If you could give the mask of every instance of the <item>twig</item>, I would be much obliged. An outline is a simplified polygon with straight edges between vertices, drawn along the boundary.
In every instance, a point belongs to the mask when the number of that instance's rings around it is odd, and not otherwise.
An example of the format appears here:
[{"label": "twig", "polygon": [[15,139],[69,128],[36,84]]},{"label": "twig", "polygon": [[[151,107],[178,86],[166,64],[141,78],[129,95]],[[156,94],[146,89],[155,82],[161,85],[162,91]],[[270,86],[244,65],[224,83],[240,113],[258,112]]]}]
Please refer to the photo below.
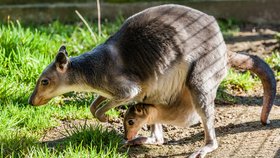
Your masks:
[{"label": "twig", "polygon": [[100,2],[101,1],[97,0],[97,6],[98,20],[98,33],[100,37],[101,35],[101,15],[100,6]]},{"label": "twig", "polygon": [[95,35],[91,29],[89,25],[79,12],[76,10],[75,11],[75,12],[83,22],[86,26],[91,34],[92,37],[95,42],[97,42],[97,39]]}]

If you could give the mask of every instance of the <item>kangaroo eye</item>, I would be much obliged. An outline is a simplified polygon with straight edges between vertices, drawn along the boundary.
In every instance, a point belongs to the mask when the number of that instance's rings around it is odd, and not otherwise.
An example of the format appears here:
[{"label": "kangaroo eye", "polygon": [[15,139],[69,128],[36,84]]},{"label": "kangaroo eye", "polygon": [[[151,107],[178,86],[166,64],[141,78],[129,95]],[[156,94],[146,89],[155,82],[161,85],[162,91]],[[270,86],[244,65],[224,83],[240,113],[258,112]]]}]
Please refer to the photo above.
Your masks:
[{"label": "kangaroo eye", "polygon": [[49,84],[49,80],[47,79],[42,79],[41,81],[41,85],[45,86]]},{"label": "kangaroo eye", "polygon": [[128,120],[128,124],[130,125],[134,125],[134,121],[132,120]]}]

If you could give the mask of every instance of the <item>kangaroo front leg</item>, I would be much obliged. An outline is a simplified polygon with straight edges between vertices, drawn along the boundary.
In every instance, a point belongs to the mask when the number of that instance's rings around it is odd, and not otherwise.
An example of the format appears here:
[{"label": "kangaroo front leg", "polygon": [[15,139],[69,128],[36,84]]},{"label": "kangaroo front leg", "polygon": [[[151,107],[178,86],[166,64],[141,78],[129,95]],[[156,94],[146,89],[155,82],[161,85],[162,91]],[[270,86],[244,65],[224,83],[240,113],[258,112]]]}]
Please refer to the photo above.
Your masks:
[{"label": "kangaroo front leg", "polygon": [[102,122],[106,122],[108,121],[108,117],[105,114],[106,112],[112,108],[118,107],[119,106],[123,104],[124,103],[126,102],[120,101],[110,100],[110,101],[101,107],[97,109],[95,113],[95,117],[100,121]]},{"label": "kangaroo front leg", "polygon": [[126,145],[131,146],[136,145],[151,144],[155,144],[159,145],[164,143],[163,132],[162,125],[160,124],[154,124],[152,125],[151,126],[151,136],[149,137],[138,137],[134,139],[127,142]]},{"label": "kangaroo front leg", "polygon": [[110,100],[109,102],[96,110],[95,115],[101,122],[104,122],[109,119],[105,116],[105,114],[106,112],[111,109],[119,106],[130,101],[136,96],[137,96],[140,91],[140,89],[137,84],[132,82],[128,80],[123,79],[121,83],[115,82],[115,85],[119,86],[116,89],[115,87],[115,91],[114,95],[115,99]]},{"label": "kangaroo front leg", "polygon": [[91,103],[90,110],[93,116],[95,116],[95,111],[96,113],[97,108],[102,102],[106,100],[106,98],[102,96],[99,96]]}]

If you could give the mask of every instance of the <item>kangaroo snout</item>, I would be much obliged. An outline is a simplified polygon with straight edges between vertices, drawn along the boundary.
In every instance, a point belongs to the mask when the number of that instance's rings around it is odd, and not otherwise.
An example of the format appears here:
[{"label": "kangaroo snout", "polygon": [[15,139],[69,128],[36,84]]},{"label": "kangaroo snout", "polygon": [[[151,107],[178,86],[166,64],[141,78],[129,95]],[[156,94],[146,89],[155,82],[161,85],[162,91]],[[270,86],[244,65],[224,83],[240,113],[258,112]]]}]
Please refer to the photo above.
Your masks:
[{"label": "kangaroo snout", "polygon": [[125,140],[129,141],[135,138],[137,134],[138,130],[137,132],[135,131],[131,131],[133,130],[126,132],[125,135]]},{"label": "kangaroo snout", "polygon": [[33,107],[34,105],[34,98],[36,97],[34,97],[36,93],[36,89],[30,96],[28,100],[28,104],[32,105]]},{"label": "kangaroo snout", "polygon": [[32,105],[33,107],[33,102],[31,96],[30,96],[28,100],[28,104]]},{"label": "kangaroo snout", "polygon": [[46,104],[50,99],[44,98],[45,97],[38,95],[35,91],[29,98],[28,103],[33,106],[37,106]]},{"label": "kangaroo snout", "polygon": [[33,99],[30,97],[28,101],[29,104],[33,106],[38,106],[46,104],[50,99],[36,99],[38,98]]}]

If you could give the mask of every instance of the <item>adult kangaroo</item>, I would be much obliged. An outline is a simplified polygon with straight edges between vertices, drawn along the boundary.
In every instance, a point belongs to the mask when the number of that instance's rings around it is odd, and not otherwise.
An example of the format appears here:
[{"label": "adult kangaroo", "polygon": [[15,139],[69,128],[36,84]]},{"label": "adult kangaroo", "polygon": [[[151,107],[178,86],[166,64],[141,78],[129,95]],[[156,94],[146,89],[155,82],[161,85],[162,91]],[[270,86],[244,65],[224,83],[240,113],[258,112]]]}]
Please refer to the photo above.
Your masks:
[{"label": "adult kangaroo", "polygon": [[[204,157],[207,153],[212,151],[218,147],[214,127],[214,100],[216,96],[216,92],[219,85],[224,78],[228,70],[229,56],[231,64],[236,67],[248,69],[254,72],[261,78],[264,89],[264,97],[263,108],[261,116],[261,121],[264,125],[268,123],[268,116],[275,97],[276,83],[273,72],[265,62],[256,56],[228,52],[225,43],[215,18],[199,11],[188,7],[177,5],[163,5],[155,7],[149,8],[132,16],[126,20],[119,30],[105,42],[94,49],[79,56],[69,58],[65,46],[60,48],[55,59],[43,72],[39,78],[35,89],[28,102],[33,105],[41,105],[46,103],[52,98],[58,95],[71,91],[87,91],[94,92],[100,95],[91,105],[91,113],[102,122],[107,120],[105,112],[112,108],[131,102],[167,106],[173,106],[182,97],[182,91],[187,91],[188,95],[187,104],[192,107],[199,116],[204,127],[205,135],[205,145],[190,156],[195,157]],[[162,143],[163,139],[154,133],[155,139],[147,143]],[[97,106],[106,99],[110,99],[108,103],[102,106]],[[154,124],[154,128],[162,126],[159,124]]]}]

